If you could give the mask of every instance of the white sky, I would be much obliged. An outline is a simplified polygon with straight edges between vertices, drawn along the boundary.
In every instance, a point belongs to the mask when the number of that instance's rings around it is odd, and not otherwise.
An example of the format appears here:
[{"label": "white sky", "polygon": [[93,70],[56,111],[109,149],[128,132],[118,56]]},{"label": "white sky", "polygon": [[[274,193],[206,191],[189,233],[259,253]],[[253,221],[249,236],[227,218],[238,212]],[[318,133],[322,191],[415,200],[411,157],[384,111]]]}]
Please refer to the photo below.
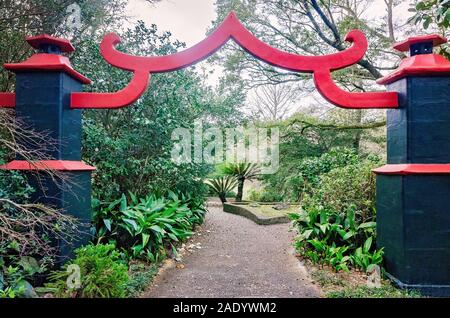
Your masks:
[{"label": "white sky", "polygon": [[127,9],[128,14],[136,19],[142,20],[149,25],[155,23],[160,31],[169,31],[173,34],[174,38],[187,43],[188,48],[205,38],[206,31],[211,25],[212,21],[216,19],[214,0],[164,0],[161,2],[153,5],[143,0],[130,0]]},{"label": "white sky", "polygon": [[[186,43],[188,47],[192,46],[205,38],[206,31],[210,27],[212,22],[216,17],[214,0],[163,0],[156,4],[150,4],[144,0],[129,0],[127,8],[127,13],[135,20],[142,20],[149,25],[153,23],[157,25],[160,31],[171,31],[175,38]],[[366,9],[365,16],[374,17],[384,14],[385,10],[384,0],[373,0],[373,3]],[[411,1],[407,1],[394,9],[396,17],[400,17],[403,22],[411,15],[407,10]]]}]

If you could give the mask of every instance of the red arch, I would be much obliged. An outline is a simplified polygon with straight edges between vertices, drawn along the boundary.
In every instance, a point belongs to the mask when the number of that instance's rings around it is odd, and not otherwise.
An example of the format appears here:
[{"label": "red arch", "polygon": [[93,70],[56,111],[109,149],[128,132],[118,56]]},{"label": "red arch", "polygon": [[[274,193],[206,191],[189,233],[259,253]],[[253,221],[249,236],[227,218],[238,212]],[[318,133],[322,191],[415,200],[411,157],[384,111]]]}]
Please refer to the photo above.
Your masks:
[{"label": "red arch", "polygon": [[333,81],[331,77],[331,72],[357,63],[364,55],[368,47],[367,41],[363,33],[357,29],[348,33],[345,40],[352,43],[352,47],[337,53],[320,56],[301,56],[276,49],[259,40],[244,27],[235,14],[231,12],[218,28],[205,39],[189,49],[171,55],[146,57],[128,55],[115,49],[115,45],[120,42],[120,38],[114,33],[106,35],[100,46],[101,53],[107,62],[116,67],[134,72],[133,80],[127,87],[117,93],[71,93],[71,108],[118,108],[130,105],[138,99],[144,92],[147,86],[150,74],[177,70],[201,61],[214,53],[224,45],[228,40],[232,39],[251,55],[272,65],[292,71],[314,73],[315,84],[320,93],[329,101],[337,106],[347,108],[398,108],[398,95],[394,92],[384,92],[350,93],[339,88]]}]

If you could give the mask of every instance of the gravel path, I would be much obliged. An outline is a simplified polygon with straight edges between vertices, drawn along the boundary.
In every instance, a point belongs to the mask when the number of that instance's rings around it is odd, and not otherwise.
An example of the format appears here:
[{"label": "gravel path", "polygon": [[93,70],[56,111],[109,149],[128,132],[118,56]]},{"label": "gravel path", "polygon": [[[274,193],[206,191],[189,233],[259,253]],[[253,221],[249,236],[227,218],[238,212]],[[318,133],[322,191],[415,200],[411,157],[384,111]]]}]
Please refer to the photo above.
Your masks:
[{"label": "gravel path", "polygon": [[259,225],[243,217],[223,212],[221,207],[210,207],[204,224],[191,241],[186,244],[186,250],[180,262],[168,262],[142,297],[263,297],[319,297],[320,293],[317,287],[313,285],[308,277],[304,268],[293,254],[292,241],[293,234],[288,232],[290,224],[281,224],[265,226]]}]

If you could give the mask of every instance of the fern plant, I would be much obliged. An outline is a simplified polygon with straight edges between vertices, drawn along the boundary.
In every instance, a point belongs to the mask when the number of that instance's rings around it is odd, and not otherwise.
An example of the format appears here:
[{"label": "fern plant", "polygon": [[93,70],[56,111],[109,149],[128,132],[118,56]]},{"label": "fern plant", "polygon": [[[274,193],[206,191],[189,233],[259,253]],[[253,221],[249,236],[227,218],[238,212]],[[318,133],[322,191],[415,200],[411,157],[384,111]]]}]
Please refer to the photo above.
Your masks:
[{"label": "fern plant", "polygon": [[237,188],[236,201],[241,202],[242,200],[244,184],[246,180],[254,180],[258,178],[261,174],[260,169],[258,165],[253,163],[228,163],[221,167],[221,171],[224,175],[229,176],[236,178],[237,184]]},{"label": "fern plant", "polygon": [[212,178],[206,181],[206,182],[211,189],[217,194],[220,199],[222,203],[226,202],[226,195],[236,187],[237,183],[237,181],[235,177],[231,176],[220,176],[218,177]]}]

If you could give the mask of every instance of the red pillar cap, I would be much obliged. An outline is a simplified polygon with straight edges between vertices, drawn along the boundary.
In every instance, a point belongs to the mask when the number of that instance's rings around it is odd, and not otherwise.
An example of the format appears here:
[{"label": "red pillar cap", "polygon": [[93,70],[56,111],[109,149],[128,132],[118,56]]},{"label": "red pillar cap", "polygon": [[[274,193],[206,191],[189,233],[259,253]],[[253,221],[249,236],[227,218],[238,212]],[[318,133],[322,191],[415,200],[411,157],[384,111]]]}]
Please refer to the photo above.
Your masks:
[{"label": "red pillar cap", "polygon": [[61,52],[70,53],[75,51],[75,49],[69,40],[64,39],[51,36],[47,34],[42,34],[35,36],[27,37],[26,40],[30,45],[31,46],[36,49],[39,49],[42,44],[47,44],[56,46],[60,48]]},{"label": "red pillar cap", "polygon": [[392,47],[393,49],[404,52],[409,50],[411,45],[423,42],[427,42],[431,41],[433,42],[433,46],[437,46],[443,44],[447,42],[446,38],[436,34],[429,34],[431,35],[426,35],[411,37],[403,41],[395,43]]}]

